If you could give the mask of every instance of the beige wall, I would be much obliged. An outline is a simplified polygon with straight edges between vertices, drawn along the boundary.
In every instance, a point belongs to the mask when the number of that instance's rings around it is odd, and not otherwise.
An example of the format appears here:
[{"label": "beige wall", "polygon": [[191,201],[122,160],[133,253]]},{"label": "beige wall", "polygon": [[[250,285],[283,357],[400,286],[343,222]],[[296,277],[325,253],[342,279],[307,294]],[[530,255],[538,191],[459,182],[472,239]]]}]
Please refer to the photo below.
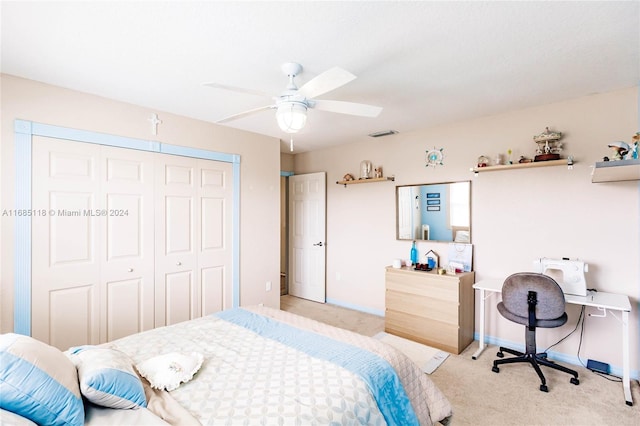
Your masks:
[{"label": "beige wall", "polygon": [[[472,234],[476,279],[504,277],[513,272],[531,270],[533,259],[540,257],[562,257],[579,258],[589,263],[588,286],[599,290],[626,294],[633,300],[630,324],[631,369],[638,371],[639,324],[638,303],[640,292],[639,181],[592,184],[590,178],[592,164],[610,154],[607,144],[618,139],[629,142],[639,126],[637,88],[624,90],[413,132],[376,139],[365,137],[360,142],[315,152],[298,154],[295,158],[295,173],[327,171],[327,297],[329,301],[380,313],[384,312],[384,269],[395,257],[409,258],[410,242],[395,240],[395,185],[472,180]],[[564,132],[564,156],[571,155],[577,160],[572,171],[564,166],[482,173],[475,177],[469,170],[483,154],[492,158],[512,148],[514,160],[522,154],[532,158],[536,146],[531,137],[547,127]],[[621,367],[619,322],[609,314],[606,318],[588,317],[581,356],[606,362]],[[385,176],[396,175],[396,181],[347,186],[334,184],[348,171],[358,177],[360,160],[371,160],[374,165],[382,165]],[[503,319],[492,309],[487,325],[489,335],[512,342],[522,342],[522,328]],[[565,327],[540,333],[539,346],[551,344],[574,328],[579,312],[575,306],[569,306],[570,321]],[[425,150],[444,147],[444,166],[425,168]],[[422,242],[417,245],[421,256],[433,248],[446,263],[448,244]],[[577,355],[578,333],[553,349],[571,356]]]},{"label": "beige wall", "polygon": [[[0,198],[2,209],[13,209],[15,196],[15,174],[13,125],[15,118],[49,124],[197,148],[221,152],[241,155],[240,272],[240,305],[263,303],[268,306],[279,307],[279,293],[277,284],[280,280],[279,261],[279,250],[265,249],[279,243],[280,203],[280,163],[279,140],[162,112],[2,74],[1,81],[2,132],[1,136],[0,165],[2,172],[0,186]],[[14,223],[11,218],[2,217],[0,232],[1,241],[0,252],[0,332],[7,332],[13,330],[14,236]],[[158,135],[152,135],[149,119],[155,111],[163,122],[158,128]],[[266,293],[264,284],[268,281],[273,282],[273,290]]]},{"label": "beige wall", "polygon": [[294,155],[286,153],[281,153],[280,156],[281,167],[281,171],[288,172],[290,172],[294,170]]}]

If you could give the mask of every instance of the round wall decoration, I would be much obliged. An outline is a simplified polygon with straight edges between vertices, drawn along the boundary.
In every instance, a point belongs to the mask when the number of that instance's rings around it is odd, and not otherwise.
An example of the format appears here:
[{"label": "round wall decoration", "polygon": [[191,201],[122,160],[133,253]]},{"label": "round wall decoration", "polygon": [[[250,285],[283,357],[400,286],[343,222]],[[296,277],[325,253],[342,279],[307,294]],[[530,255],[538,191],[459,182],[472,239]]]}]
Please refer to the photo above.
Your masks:
[{"label": "round wall decoration", "polygon": [[433,149],[426,151],[426,167],[432,166],[435,167],[438,165],[443,165],[444,154],[443,153],[443,148],[438,149],[434,147]]}]

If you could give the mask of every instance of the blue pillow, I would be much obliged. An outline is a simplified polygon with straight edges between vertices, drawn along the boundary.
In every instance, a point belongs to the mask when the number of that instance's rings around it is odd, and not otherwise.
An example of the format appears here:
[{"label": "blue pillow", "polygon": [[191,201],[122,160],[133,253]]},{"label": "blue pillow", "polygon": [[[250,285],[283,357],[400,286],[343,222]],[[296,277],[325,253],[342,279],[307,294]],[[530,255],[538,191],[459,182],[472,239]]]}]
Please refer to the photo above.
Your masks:
[{"label": "blue pillow", "polygon": [[0,335],[0,396],[0,408],[22,416],[38,424],[79,426],[84,424],[84,408],[79,389],[77,370],[71,361],[58,349],[30,337],[12,333]]},{"label": "blue pillow", "polygon": [[133,368],[132,360],[124,353],[115,349],[88,345],[69,349],[66,354],[77,367],[81,393],[88,400],[94,404],[110,408],[123,409],[146,407],[147,401],[141,380]]}]

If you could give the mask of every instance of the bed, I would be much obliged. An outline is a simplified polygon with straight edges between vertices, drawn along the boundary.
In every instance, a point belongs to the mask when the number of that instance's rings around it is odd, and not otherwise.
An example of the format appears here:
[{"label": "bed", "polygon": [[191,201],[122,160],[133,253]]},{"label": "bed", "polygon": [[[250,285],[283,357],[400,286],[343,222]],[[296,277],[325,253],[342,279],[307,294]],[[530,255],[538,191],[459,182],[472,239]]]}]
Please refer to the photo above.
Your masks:
[{"label": "bed", "polygon": [[[77,371],[83,411],[61,425],[80,421],[90,425],[115,424],[170,424],[177,425],[252,424],[429,425],[439,422],[446,423],[452,414],[450,403],[423,371],[398,350],[375,339],[283,311],[260,306],[227,310],[208,316],[122,338],[100,346],[72,348],[63,355]],[[129,372],[135,366],[136,379],[140,379],[143,395],[133,382],[115,399],[103,383],[87,388],[86,377],[89,370],[95,372],[99,351],[122,354],[128,361]],[[3,423],[13,424],[6,419],[24,408],[7,405],[4,397],[11,375],[4,371],[1,380]],[[170,363],[173,355],[193,360],[193,364]],[[4,341],[1,345],[3,360],[7,352],[20,352]],[[163,384],[174,372],[183,376],[169,387]],[[125,394],[135,388],[139,390],[136,401]],[[54,348],[49,347],[48,359],[53,359]],[[96,386],[104,387],[98,394]]]}]

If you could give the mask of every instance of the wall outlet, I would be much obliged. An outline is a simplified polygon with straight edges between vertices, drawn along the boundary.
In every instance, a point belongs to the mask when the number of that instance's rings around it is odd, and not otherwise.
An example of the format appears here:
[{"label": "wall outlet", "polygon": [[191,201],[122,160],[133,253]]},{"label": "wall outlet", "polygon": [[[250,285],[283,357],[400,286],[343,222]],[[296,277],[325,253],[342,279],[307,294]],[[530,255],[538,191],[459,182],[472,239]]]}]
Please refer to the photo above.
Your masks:
[{"label": "wall outlet", "polygon": [[272,289],[272,283],[271,281],[267,281],[266,284],[266,291],[271,291]]}]

